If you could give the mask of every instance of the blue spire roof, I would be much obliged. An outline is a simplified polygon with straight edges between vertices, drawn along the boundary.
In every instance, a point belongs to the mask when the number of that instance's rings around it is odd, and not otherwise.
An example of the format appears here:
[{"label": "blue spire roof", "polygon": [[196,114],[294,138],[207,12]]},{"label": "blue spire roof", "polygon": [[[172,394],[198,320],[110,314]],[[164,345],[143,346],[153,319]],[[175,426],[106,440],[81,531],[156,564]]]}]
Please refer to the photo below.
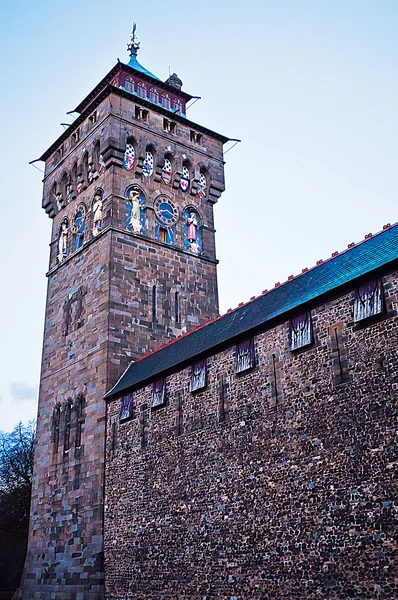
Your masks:
[{"label": "blue spire roof", "polygon": [[130,43],[127,44],[127,48],[130,54],[130,59],[128,65],[132,68],[138,71],[159,81],[162,81],[146,69],[138,62],[137,57],[138,51],[140,47],[140,43],[136,35],[136,23],[133,23],[133,27],[132,32],[130,38]]},{"label": "blue spire roof", "polygon": [[157,80],[161,81],[158,77],[153,74],[143,67],[138,61],[136,55],[132,54],[128,63],[127,64],[134,69]]}]

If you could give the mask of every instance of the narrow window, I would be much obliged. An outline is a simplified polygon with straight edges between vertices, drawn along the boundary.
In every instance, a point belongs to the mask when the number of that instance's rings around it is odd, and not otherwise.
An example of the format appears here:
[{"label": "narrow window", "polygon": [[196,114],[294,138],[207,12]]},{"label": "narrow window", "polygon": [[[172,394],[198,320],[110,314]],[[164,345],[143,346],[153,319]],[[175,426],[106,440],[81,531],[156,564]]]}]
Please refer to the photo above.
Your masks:
[{"label": "narrow window", "polygon": [[170,98],[167,94],[163,93],[162,96],[162,106],[167,109],[170,110],[171,106]]},{"label": "narrow window", "polygon": [[54,411],[53,416],[53,434],[54,452],[58,452],[59,445],[60,425],[60,408],[61,407],[57,406]]},{"label": "narrow window", "polygon": [[146,122],[148,122],[149,112],[148,110],[142,110],[142,120]]},{"label": "narrow window", "polygon": [[170,125],[170,133],[174,134],[176,130],[176,124],[175,122],[171,122]]},{"label": "narrow window", "polygon": [[70,448],[70,440],[71,422],[71,418],[72,408],[71,401],[68,401],[66,406],[65,415],[65,420],[64,441],[64,452],[68,452]]},{"label": "narrow window", "polygon": [[79,141],[80,137],[80,130],[78,129],[72,134],[72,138],[76,144]]},{"label": "narrow window", "polygon": [[202,145],[203,136],[200,134],[196,134],[196,142],[198,145]]},{"label": "narrow window", "polygon": [[139,106],[135,106],[135,118],[140,119],[141,117],[141,110]]},{"label": "narrow window", "polygon": [[123,396],[121,402],[121,408],[119,418],[120,422],[131,418],[133,414],[133,395],[131,394],[126,394],[128,395]]},{"label": "narrow window", "polygon": [[170,129],[170,121],[168,119],[164,118],[163,121],[163,130],[168,132]]},{"label": "narrow window", "polygon": [[129,93],[134,93],[134,83],[132,79],[128,77],[126,77],[125,82],[125,87],[126,91],[131,92]]},{"label": "narrow window", "polygon": [[190,132],[190,141],[195,143],[196,141],[196,134],[192,129]]},{"label": "narrow window", "polygon": [[146,87],[143,83],[139,82],[137,85],[137,89],[138,95],[142,98],[146,98]]},{"label": "narrow window", "polygon": [[181,112],[181,104],[179,100],[178,99],[174,99],[173,104],[173,108],[174,112],[179,113]]},{"label": "narrow window", "polygon": [[149,97],[151,102],[158,104],[158,93],[155,88],[150,88]]},{"label": "narrow window", "polygon": [[180,319],[179,302],[179,292],[177,291],[176,290],[174,299],[175,317],[175,321],[178,323]]},{"label": "narrow window", "polygon": [[354,306],[354,321],[357,322],[384,312],[384,307],[383,286],[381,280],[374,280],[358,288],[355,293]]},{"label": "narrow window", "polygon": [[238,344],[237,343],[235,354],[235,373],[240,373],[248,370],[254,367],[254,342],[253,337]]},{"label": "narrow window", "polygon": [[191,371],[190,391],[193,392],[206,388],[207,368],[207,364],[206,360],[202,360],[197,362],[193,364]]},{"label": "narrow window", "polygon": [[95,111],[90,115],[89,119],[91,123],[92,124],[94,125],[97,121],[97,111]]},{"label": "narrow window", "polygon": [[312,313],[308,312],[290,320],[289,337],[289,345],[291,351],[310,345],[313,341],[312,330],[311,314]]},{"label": "narrow window", "polygon": [[167,243],[167,230],[164,228],[160,227],[160,241],[166,243]]},{"label": "narrow window", "polygon": [[77,423],[76,435],[75,444],[76,448],[80,447],[82,444],[82,429],[84,421],[83,415],[83,411],[84,399],[82,396],[79,396],[76,403]]},{"label": "narrow window", "polygon": [[166,401],[166,379],[162,379],[155,382],[153,386],[152,403],[150,408],[153,408],[164,405]]},{"label": "narrow window", "polygon": [[152,290],[152,320],[154,321],[156,320],[157,312],[156,308],[157,294],[156,285],[153,285]]}]

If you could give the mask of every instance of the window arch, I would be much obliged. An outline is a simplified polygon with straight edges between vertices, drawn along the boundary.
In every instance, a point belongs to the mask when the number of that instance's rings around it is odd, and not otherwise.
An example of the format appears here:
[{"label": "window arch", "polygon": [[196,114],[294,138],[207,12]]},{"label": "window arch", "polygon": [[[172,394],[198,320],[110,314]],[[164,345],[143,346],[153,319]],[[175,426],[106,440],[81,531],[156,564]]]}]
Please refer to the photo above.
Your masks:
[{"label": "window arch", "polygon": [[72,400],[68,399],[65,410],[64,434],[64,452],[68,452],[70,448],[71,428],[72,405]]},{"label": "window arch", "polygon": [[185,192],[189,191],[190,185],[190,176],[191,166],[189,162],[188,161],[184,161],[183,163],[183,167],[181,176],[179,184],[180,189]]},{"label": "window arch", "polygon": [[173,108],[174,112],[179,113],[181,113],[181,103],[179,99],[175,98],[173,101]]},{"label": "window arch", "polygon": [[126,191],[126,228],[130,231],[137,234],[145,234],[145,197],[141,190],[136,186],[131,186]]},{"label": "window arch", "polygon": [[200,171],[200,176],[199,174],[197,193],[198,198],[203,199],[207,197],[207,175],[206,171],[202,168]]},{"label": "window arch", "polygon": [[85,152],[82,163],[82,171],[84,179],[88,182],[86,183],[91,183],[89,180],[89,163],[88,152]]},{"label": "window arch", "polygon": [[170,110],[171,106],[171,103],[169,95],[164,92],[162,95],[162,106],[167,109]]},{"label": "window arch", "polygon": [[161,177],[162,180],[166,185],[171,183],[173,174],[173,168],[172,163],[173,159],[171,155],[170,154],[166,154],[165,156],[164,163],[162,170]]},{"label": "window arch", "polygon": [[191,207],[185,208],[183,213],[184,223],[184,245],[186,249],[194,254],[201,254],[202,252],[201,220],[196,210]]},{"label": "window arch", "polygon": [[132,170],[134,166],[135,162],[135,141],[132,137],[128,137],[126,142],[126,146],[123,161],[123,165],[126,170]]},{"label": "window arch", "polygon": [[151,87],[149,93],[149,98],[151,102],[158,104],[159,100],[159,98],[158,91],[153,87]]},{"label": "window arch", "polygon": [[140,81],[137,85],[137,94],[142,98],[146,98],[147,95],[146,86],[141,82]]},{"label": "window arch", "polygon": [[92,212],[93,220],[92,233],[94,237],[98,235],[102,229],[103,225],[103,200],[104,194],[102,189],[98,188],[95,193],[92,204]]},{"label": "window arch", "polygon": [[58,253],[57,258],[59,264],[67,257],[68,251],[68,246],[69,226],[69,222],[66,217],[61,223],[59,232],[58,241]]},{"label": "window arch", "polygon": [[134,93],[134,83],[133,79],[128,76],[125,79],[125,87],[126,91],[131,92],[129,93]]},{"label": "window arch", "polygon": [[152,148],[151,147],[147,147],[145,155],[145,159],[142,172],[144,177],[149,178],[152,176],[154,169],[154,153]]},{"label": "window arch", "polygon": [[61,405],[57,404],[54,409],[53,413],[52,428],[52,441],[54,445],[54,452],[57,452],[59,447],[60,429],[60,421],[61,411],[60,406]]},{"label": "window arch", "polygon": [[75,236],[75,240],[74,249],[75,250],[79,249],[83,244],[84,235],[85,229],[86,211],[86,207],[82,202],[78,206],[74,215],[72,224],[71,228],[72,232]]},{"label": "window arch", "polygon": [[82,445],[82,430],[84,422],[84,396],[80,393],[77,398],[75,403],[76,419],[77,420],[76,427],[75,447],[78,448]]}]

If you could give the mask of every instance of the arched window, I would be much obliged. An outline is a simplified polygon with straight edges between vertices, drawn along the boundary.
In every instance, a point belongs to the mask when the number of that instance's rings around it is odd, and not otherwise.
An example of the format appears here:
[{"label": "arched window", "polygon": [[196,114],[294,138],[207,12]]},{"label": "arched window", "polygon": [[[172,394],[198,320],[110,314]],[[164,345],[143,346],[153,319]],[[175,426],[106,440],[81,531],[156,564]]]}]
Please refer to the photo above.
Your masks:
[{"label": "arched window", "polygon": [[173,108],[174,112],[179,113],[181,113],[181,103],[179,99],[175,98],[173,101]]},{"label": "arched window", "polygon": [[79,395],[76,400],[75,406],[77,421],[76,426],[76,430],[75,447],[77,448],[82,445],[82,429],[84,421],[84,417],[83,413],[84,409],[84,397],[81,395]]},{"label": "arched window", "polygon": [[[82,166],[83,175],[88,184],[89,183],[89,166],[88,155],[87,151],[84,155],[83,159]],[[91,180],[92,182],[92,177]]]},{"label": "arched window", "polygon": [[102,229],[103,223],[103,189],[97,189],[94,196],[92,206],[93,223],[92,232],[94,237],[98,235]]},{"label": "arched window", "polygon": [[126,143],[126,147],[123,160],[123,165],[125,169],[129,171],[129,170],[133,169],[135,162],[135,151],[134,147],[133,140],[132,138],[128,138]]},{"label": "arched window", "polygon": [[54,453],[58,452],[59,445],[60,429],[60,407],[61,406],[57,405],[54,410],[53,413],[53,424],[52,439],[54,446]]},{"label": "arched window", "polygon": [[182,172],[179,184],[180,189],[185,192],[189,191],[190,185],[190,166],[188,162],[184,160]]},{"label": "arched window", "polygon": [[201,169],[199,178],[198,183],[197,194],[198,198],[202,199],[207,197],[207,180],[205,172]]},{"label": "arched window", "polygon": [[162,106],[167,109],[170,110],[171,106],[170,98],[167,93],[163,93],[162,96]]},{"label": "arched window", "polygon": [[69,224],[68,219],[65,218],[61,223],[58,240],[58,253],[57,258],[59,264],[67,257],[68,251],[68,246]]},{"label": "arched window", "polygon": [[129,93],[134,93],[134,83],[133,79],[127,76],[125,79],[125,87],[126,91],[131,92]]},{"label": "arched window", "polygon": [[201,224],[200,219],[196,211],[192,207],[188,207],[183,211],[184,225],[184,244],[185,248],[194,254],[202,254],[201,228]]},{"label": "arched window", "polygon": [[65,418],[64,441],[64,452],[68,452],[70,448],[71,421],[72,409],[72,401],[70,398],[67,402],[65,412]]},{"label": "arched window", "polygon": [[130,231],[137,234],[145,234],[145,198],[140,189],[135,186],[132,186],[127,189],[126,194],[127,201],[126,206],[126,228]]},{"label": "arched window", "polygon": [[151,102],[158,104],[159,100],[159,97],[158,93],[156,89],[152,87],[149,92],[149,98]]},{"label": "arched window", "polygon": [[61,200],[62,206],[65,206],[65,204],[67,196],[67,186],[68,178],[66,173],[64,173],[61,180],[60,190]]},{"label": "arched window", "polygon": [[85,205],[82,203],[80,203],[77,208],[73,218],[72,227],[71,225],[72,232],[75,236],[75,244],[74,249],[76,250],[80,248],[83,244],[84,234],[85,229],[86,209]]},{"label": "arched window", "polygon": [[138,96],[140,96],[142,98],[146,98],[147,94],[146,90],[146,86],[141,82],[140,81],[137,85],[137,90]]},{"label": "arched window", "polygon": [[172,180],[173,173],[172,166],[171,157],[166,155],[163,168],[162,169],[161,180],[166,184],[170,184]]},{"label": "arched window", "polygon": [[154,168],[154,156],[153,152],[149,149],[147,149],[143,166],[143,173],[144,177],[148,178],[152,176]]}]

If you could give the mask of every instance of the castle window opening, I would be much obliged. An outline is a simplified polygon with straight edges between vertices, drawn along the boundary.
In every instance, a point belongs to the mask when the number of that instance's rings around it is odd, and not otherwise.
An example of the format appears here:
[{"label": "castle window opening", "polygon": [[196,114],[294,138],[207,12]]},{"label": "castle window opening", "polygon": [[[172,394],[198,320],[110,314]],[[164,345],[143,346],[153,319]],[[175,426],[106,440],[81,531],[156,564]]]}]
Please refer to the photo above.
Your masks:
[{"label": "castle window opening", "polygon": [[381,279],[380,279],[369,282],[358,288],[355,293],[354,304],[354,321],[358,322],[380,314],[384,312],[384,302],[383,287]]}]

